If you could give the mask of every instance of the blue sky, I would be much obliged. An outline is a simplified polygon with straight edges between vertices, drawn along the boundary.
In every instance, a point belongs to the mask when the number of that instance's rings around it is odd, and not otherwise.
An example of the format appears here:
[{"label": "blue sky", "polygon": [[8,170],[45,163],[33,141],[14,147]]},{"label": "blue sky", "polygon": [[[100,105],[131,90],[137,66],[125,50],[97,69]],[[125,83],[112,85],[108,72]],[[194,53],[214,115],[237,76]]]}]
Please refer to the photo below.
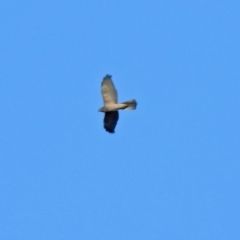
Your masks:
[{"label": "blue sky", "polygon": [[[50,240],[54,239],[113,240],[129,239],[134,240],[170,240],[181,239],[185,240],[240,239],[240,150],[239,146],[240,64],[240,1],[109,1],[55,1],[23,1],[1,1],[0,18],[1,37],[0,42],[0,147],[0,235],[3,240]],[[135,98],[138,102],[137,111],[121,111],[115,134],[109,134],[103,128],[103,114],[96,111],[103,105],[99,87],[105,74],[111,74],[118,91],[120,101]]]}]

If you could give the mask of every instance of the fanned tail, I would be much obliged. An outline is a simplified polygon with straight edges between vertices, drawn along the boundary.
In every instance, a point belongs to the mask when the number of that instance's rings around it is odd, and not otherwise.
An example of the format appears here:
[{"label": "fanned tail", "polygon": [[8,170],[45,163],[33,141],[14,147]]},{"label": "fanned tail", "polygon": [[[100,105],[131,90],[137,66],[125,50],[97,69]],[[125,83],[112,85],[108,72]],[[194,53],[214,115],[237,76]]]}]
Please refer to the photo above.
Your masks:
[{"label": "fanned tail", "polygon": [[126,106],[125,110],[135,110],[137,106],[137,104],[136,100],[132,99],[134,100],[130,100],[122,103],[123,104],[127,104],[127,108]]}]

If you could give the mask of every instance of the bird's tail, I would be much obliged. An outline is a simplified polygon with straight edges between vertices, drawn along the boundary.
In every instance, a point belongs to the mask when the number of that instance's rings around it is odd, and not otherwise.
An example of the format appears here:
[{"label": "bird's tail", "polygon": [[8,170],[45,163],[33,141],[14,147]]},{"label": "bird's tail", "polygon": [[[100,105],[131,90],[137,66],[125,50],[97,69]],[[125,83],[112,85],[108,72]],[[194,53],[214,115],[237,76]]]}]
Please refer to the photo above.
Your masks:
[{"label": "bird's tail", "polygon": [[122,103],[123,104],[127,104],[127,107],[123,109],[128,110],[132,110],[136,109],[137,105],[137,104],[136,100],[132,99],[134,100],[130,100]]}]

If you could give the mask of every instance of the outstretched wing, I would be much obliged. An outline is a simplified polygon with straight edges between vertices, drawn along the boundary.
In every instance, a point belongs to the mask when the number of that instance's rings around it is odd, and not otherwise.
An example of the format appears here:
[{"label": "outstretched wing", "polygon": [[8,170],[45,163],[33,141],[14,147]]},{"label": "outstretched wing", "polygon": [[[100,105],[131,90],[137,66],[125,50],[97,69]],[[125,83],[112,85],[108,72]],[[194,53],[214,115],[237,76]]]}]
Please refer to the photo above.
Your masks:
[{"label": "outstretched wing", "polygon": [[119,115],[118,111],[112,111],[108,112],[105,112],[104,123],[104,128],[110,133],[114,133],[114,130],[117,124],[118,118],[119,120]]},{"label": "outstretched wing", "polygon": [[103,79],[101,87],[101,91],[104,103],[104,105],[115,103],[117,103],[117,92],[113,83],[111,79],[111,75],[106,75]]}]

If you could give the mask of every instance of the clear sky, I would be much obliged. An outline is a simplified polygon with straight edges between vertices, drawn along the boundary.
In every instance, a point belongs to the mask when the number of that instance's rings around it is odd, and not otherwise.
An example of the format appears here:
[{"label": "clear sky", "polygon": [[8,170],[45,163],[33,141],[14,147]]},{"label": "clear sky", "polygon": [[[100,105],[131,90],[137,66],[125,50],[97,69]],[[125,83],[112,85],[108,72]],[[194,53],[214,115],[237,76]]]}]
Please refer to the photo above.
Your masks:
[{"label": "clear sky", "polygon": [[[83,0],[58,1],[54,0],[30,1],[1,1],[0,16],[0,174],[0,240],[135,240],[240,240],[240,127],[240,2],[229,0],[187,1],[157,0],[147,1],[107,0],[103,1]],[[109,134],[103,128],[103,114],[97,111],[103,104],[100,92],[101,80],[107,74],[111,74],[118,90],[120,102],[134,98],[138,101],[137,111],[121,111],[115,134]]]}]

